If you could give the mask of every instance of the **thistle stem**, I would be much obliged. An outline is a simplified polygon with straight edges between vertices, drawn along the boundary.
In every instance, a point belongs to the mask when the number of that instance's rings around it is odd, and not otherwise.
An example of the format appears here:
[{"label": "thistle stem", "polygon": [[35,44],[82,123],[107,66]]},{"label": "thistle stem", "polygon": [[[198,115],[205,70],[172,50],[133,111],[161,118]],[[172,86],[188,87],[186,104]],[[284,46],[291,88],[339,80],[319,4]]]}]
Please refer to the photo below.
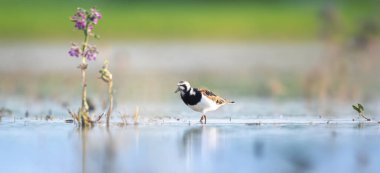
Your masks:
[{"label": "thistle stem", "polygon": [[[82,63],[80,66],[81,71],[82,75],[82,102],[81,109],[80,118],[82,122],[82,126],[86,125],[90,123],[90,119],[88,115],[89,107],[88,109],[87,96],[87,88],[86,73],[87,65],[86,58],[83,54],[82,56]],[[85,36],[82,48],[82,52],[85,52],[86,48],[87,50],[88,42],[89,39],[87,34],[88,24],[84,32],[84,36]]]}]

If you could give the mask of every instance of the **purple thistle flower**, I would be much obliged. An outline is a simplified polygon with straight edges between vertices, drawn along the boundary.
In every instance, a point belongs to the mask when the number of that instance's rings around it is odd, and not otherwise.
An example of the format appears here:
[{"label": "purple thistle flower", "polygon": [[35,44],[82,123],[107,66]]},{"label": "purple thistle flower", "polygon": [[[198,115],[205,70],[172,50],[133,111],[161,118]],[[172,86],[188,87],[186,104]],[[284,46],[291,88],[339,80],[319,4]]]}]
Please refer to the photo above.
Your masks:
[{"label": "purple thistle flower", "polygon": [[93,31],[94,27],[92,24],[90,24],[87,29],[87,32],[90,33]]},{"label": "purple thistle flower", "polygon": [[80,57],[85,58],[90,61],[95,61],[98,54],[97,48],[93,45],[87,45],[88,36],[96,36],[93,32],[95,26],[102,17],[101,13],[99,13],[95,8],[91,8],[88,12],[84,9],[80,8],[78,8],[75,14],[71,17],[71,21],[75,23],[75,27],[79,30],[85,31],[84,34],[85,34],[86,42],[81,45],[83,46],[78,46],[77,44],[73,43],[69,51],[69,55],[73,57]]},{"label": "purple thistle flower", "polygon": [[90,20],[95,24],[99,23],[98,22],[98,19],[99,21],[102,17],[101,13],[97,11],[95,7],[91,8],[91,11],[89,15]]},{"label": "purple thistle flower", "polygon": [[70,48],[69,52],[68,52],[70,56],[75,57],[79,57],[81,55],[81,51],[79,47],[80,46],[78,46],[74,43],[72,43],[72,47]]},{"label": "purple thistle flower", "polygon": [[76,13],[71,17],[71,21],[75,23],[75,28],[80,29],[78,30],[83,30],[85,29],[87,25],[86,21],[87,17],[86,11],[84,9],[78,8]]},{"label": "purple thistle flower", "polygon": [[98,54],[97,48],[95,46],[89,45],[88,46],[85,52],[84,53],[84,57],[88,58],[86,59],[90,61],[92,60],[96,60],[96,58]]},{"label": "purple thistle flower", "polygon": [[82,30],[86,28],[86,21],[83,19],[79,21],[76,21],[75,26],[77,29]]}]

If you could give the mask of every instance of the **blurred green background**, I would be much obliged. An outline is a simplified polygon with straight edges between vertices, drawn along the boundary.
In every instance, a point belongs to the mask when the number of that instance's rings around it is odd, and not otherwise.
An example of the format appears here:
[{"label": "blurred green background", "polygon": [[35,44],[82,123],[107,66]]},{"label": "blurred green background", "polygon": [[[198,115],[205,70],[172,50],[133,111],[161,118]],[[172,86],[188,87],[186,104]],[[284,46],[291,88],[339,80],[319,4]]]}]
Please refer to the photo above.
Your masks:
[{"label": "blurred green background", "polygon": [[73,32],[72,23],[68,22],[69,17],[74,12],[76,7],[89,8],[95,6],[105,15],[99,26],[98,32],[103,37],[109,39],[188,39],[239,40],[308,40],[317,38],[324,20],[321,16],[326,6],[332,6],[339,17],[339,26],[344,29],[340,30],[339,37],[347,37],[356,33],[361,21],[372,17],[377,19],[380,11],[378,1],[374,0],[317,1],[311,0],[234,0],[228,1],[204,0],[181,0],[177,1],[165,0],[158,1],[150,0],[56,0],[1,0],[0,9],[1,13],[0,18],[1,23],[0,34],[0,39],[59,39],[76,38],[81,33]]}]

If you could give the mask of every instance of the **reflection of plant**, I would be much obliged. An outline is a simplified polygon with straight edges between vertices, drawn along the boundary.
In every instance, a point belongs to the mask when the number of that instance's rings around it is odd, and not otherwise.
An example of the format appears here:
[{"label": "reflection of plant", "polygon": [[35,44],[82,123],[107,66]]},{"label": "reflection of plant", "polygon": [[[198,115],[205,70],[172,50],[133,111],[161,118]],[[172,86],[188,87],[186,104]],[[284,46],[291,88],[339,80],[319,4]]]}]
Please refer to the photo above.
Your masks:
[{"label": "reflection of plant", "polygon": [[75,28],[83,32],[84,36],[84,42],[81,44],[72,43],[72,46],[68,52],[70,56],[78,58],[81,57],[82,63],[77,67],[81,70],[82,76],[82,104],[80,109],[76,118],[80,124],[80,125],[85,126],[90,126],[93,122],[89,116],[89,107],[87,101],[87,85],[86,78],[87,60],[89,61],[96,60],[98,53],[97,48],[93,45],[88,44],[90,36],[96,36],[93,31],[94,31],[94,27],[103,16],[94,8],[92,8],[88,11],[82,8],[78,8],[75,14],[71,17],[71,21],[75,23]]},{"label": "reflection of plant", "polygon": [[109,107],[106,116],[106,122],[107,126],[109,126],[109,122],[113,108],[113,84],[112,75],[108,68],[109,63],[107,59],[104,62],[104,64],[101,70],[99,70],[99,72],[101,76],[99,78],[103,80],[104,82],[108,84],[108,88],[109,102]]},{"label": "reflection of plant", "polygon": [[360,116],[367,120],[368,121],[370,121],[370,118],[367,118],[364,113],[364,107],[360,104],[356,105],[358,106],[352,105],[353,109],[357,111],[359,115]]}]

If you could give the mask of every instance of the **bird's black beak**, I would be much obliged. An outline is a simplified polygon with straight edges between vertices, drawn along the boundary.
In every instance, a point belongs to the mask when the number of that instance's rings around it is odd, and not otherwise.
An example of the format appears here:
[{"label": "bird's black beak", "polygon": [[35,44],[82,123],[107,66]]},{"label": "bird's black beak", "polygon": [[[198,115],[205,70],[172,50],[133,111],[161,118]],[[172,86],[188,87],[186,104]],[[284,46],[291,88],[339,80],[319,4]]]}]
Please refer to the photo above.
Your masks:
[{"label": "bird's black beak", "polygon": [[180,90],[179,86],[175,91],[174,93],[176,93],[180,91]]}]

